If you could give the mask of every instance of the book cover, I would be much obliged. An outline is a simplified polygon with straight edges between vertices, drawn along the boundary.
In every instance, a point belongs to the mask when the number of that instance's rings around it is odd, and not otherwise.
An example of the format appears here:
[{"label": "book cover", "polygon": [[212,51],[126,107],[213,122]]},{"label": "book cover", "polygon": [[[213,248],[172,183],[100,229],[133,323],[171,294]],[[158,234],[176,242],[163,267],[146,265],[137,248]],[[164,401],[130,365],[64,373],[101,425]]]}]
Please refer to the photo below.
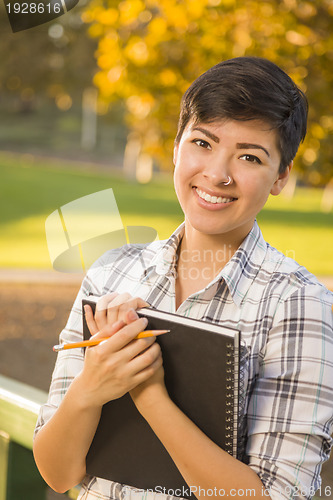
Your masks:
[{"label": "book cover", "polygon": [[[137,310],[138,316],[146,316],[149,321],[147,329],[170,329],[170,332],[157,338],[162,350],[166,386],[171,398],[184,413],[211,439],[219,446],[236,457],[237,447],[239,364],[239,348],[240,332],[217,325],[149,308]],[[137,410],[129,394],[103,405],[100,422],[87,456],[87,473],[141,489],[166,492],[187,491],[188,487],[167,451],[144,419]],[[84,318],[84,339],[89,339],[90,333]],[[89,297],[81,302],[95,307],[95,301]]]}]

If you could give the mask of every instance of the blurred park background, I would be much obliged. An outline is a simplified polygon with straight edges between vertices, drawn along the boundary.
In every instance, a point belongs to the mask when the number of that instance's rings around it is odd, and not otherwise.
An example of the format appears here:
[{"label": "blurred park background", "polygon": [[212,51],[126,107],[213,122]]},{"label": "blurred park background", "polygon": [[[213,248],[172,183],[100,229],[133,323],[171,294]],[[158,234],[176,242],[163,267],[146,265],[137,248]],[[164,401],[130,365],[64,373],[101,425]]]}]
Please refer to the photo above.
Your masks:
[{"label": "blurred park background", "polygon": [[[308,134],[296,158],[293,175],[281,196],[271,198],[258,218],[265,237],[270,243],[306,267],[332,288],[333,272],[333,143],[332,139],[333,121],[333,4],[331,0],[308,1],[190,0],[80,0],[79,4],[68,13],[46,24],[24,31],[12,33],[3,5],[0,20],[2,39],[0,46],[0,272],[2,297],[10,287],[9,282],[23,282],[30,286],[39,281],[73,284],[76,291],[83,274],[67,276],[54,270],[49,256],[45,233],[45,220],[54,210],[76,199],[112,187],[124,226],[146,225],[155,228],[160,239],[166,238],[183,219],[172,185],[172,152],[181,95],[198,75],[221,60],[235,56],[252,55],[267,57],[285,69],[306,93],[310,103]],[[15,314],[11,325],[2,323],[3,338],[17,336],[19,317]],[[60,327],[60,321],[50,332],[55,339]],[[58,316],[50,304],[46,316]],[[66,304],[66,315],[74,294]],[[37,317],[33,323],[36,332]]]},{"label": "blurred park background", "polygon": [[113,188],[123,225],[147,225],[156,229],[160,239],[167,237],[183,219],[172,186],[172,152],[181,95],[198,75],[221,60],[236,56],[251,55],[266,57],[280,65],[306,93],[310,103],[308,134],[297,156],[292,178],[281,196],[271,198],[258,218],[265,237],[271,244],[306,267],[333,290],[333,140],[333,0],[277,0],[263,1],[241,0],[80,0],[79,4],[67,14],[41,26],[12,34],[3,3],[0,7],[0,176],[0,285],[1,307],[0,345],[0,373],[47,390],[54,360],[51,348],[64,324],[83,274],[67,274],[53,271],[45,236],[45,219],[63,205],[83,196],[108,188]]},{"label": "blurred park background", "polygon": [[0,47],[0,163],[1,173],[0,268],[52,269],[46,245],[44,223],[49,213],[65,203],[92,192],[112,187],[125,224],[143,224],[155,227],[160,238],[168,236],[182,219],[172,187],[172,152],[181,95],[198,75],[220,60],[235,56],[255,55],[269,58],[286,70],[306,93],[310,102],[308,135],[297,156],[293,175],[283,195],[276,199],[271,199],[259,218],[265,237],[275,246],[321,276],[333,275],[332,249],[333,245],[333,140],[333,101],[331,97],[333,89],[333,5],[331,0],[307,1],[285,0],[281,1],[175,0],[82,0],[73,10],[49,23],[26,31],[12,33],[4,9],[1,18],[2,41]]},{"label": "blurred park background", "polygon": [[[3,4],[0,19],[2,38],[0,46],[0,272],[2,301],[9,294],[7,305],[2,307],[2,341],[45,336],[56,338],[64,323],[83,273],[67,275],[52,268],[45,235],[45,221],[51,213],[69,202],[104,189],[112,188],[124,226],[149,226],[155,228],[160,239],[167,237],[183,219],[172,185],[172,152],[181,96],[197,76],[221,60],[235,56],[252,55],[267,57],[285,69],[306,93],[310,103],[308,134],[296,158],[293,175],[280,197],[271,197],[258,219],[265,237],[272,245],[305,266],[333,289],[333,143],[332,139],[333,121],[333,4],[331,0],[308,1],[192,0],[80,0],[79,4],[68,13],[50,22],[28,30],[12,33]],[[32,297],[40,282],[73,288],[62,315],[52,304],[47,293],[41,295],[46,303],[44,310]],[[35,303],[26,312],[31,314],[31,320],[24,319],[24,329],[20,330],[19,323],[22,318],[9,304],[14,300],[22,306],[24,300]],[[18,295],[19,283],[29,287],[30,293]],[[10,363],[8,371],[17,376],[18,367]],[[56,321],[49,329],[47,321]],[[45,313],[38,317],[40,306]],[[43,325],[37,334],[39,321]]]}]

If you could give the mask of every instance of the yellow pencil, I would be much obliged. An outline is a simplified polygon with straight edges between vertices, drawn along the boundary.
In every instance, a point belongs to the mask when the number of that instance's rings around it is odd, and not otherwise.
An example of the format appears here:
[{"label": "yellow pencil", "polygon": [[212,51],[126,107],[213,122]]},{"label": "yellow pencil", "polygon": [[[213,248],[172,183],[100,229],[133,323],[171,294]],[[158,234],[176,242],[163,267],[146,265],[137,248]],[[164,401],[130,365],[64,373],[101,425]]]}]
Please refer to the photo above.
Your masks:
[{"label": "yellow pencil", "polygon": [[[53,351],[57,352],[59,351],[76,348],[89,347],[97,345],[102,342],[106,340],[111,337],[106,337],[102,338],[89,340],[73,343],[61,344],[53,346]],[[137,339],[145,338],[159,335],[169,332],[171,330],[146,330],[140,333],[134,338]]]}]

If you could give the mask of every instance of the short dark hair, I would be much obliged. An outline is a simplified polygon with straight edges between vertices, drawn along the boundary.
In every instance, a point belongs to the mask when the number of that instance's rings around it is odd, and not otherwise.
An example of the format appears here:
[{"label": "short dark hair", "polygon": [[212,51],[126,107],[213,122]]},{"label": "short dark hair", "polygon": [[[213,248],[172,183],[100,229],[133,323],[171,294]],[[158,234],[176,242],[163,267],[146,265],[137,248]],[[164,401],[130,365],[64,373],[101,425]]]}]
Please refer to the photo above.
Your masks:
[{"label": "short dark hair", "polygon": [[203,123],[211,123],[220,119],[227,119],[244,120],[259,119],[268,123],[274,129],[278,131],[281,158],[279,173],[283,173],[286,168],[296,155],[299,145],[306,135],[307,123],[308,103],[305,95],[285,72],[275,64],[266,59],[257,57],[238,57],[221,62],[214,66],[196,79],[185,93],[182,99],[177,135],[174,143],[178,144],[186,126],[192,120]]}]

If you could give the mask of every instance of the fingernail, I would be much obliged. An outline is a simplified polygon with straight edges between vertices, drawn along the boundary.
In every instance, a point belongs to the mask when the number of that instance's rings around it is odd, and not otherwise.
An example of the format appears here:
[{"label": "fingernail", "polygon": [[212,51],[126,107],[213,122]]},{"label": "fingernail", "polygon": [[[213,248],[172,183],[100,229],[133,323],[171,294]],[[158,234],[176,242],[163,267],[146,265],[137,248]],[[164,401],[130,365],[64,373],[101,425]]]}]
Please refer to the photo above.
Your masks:
[{"label": "fingernail", "polygon": [[134,309],[130,309],[128,313],[128,318],[133,321],[138,319],[139,317],[135,310]]}]

